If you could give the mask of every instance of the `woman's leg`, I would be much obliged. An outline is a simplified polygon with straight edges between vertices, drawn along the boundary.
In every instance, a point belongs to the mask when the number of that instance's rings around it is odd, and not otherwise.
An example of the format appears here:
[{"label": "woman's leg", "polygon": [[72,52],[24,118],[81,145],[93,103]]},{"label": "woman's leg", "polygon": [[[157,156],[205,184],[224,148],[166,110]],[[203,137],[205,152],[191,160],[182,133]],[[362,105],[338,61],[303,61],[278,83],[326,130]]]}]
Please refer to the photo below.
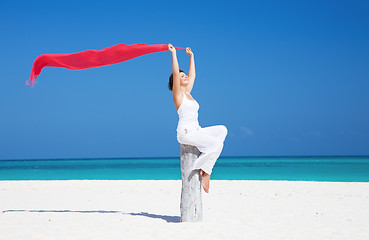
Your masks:
[{"label": "woman's leg", "polygon": [[182,144],[186,144],[195,146],[200,150],[201,154],[194,164],[193,169],[201,169],[207,173],[210,174],[215,163],[220,154],[221,150],[223,147],[223,143],[218,139],[212,135],[206,133],[199,129],[200,130],[195,130],[188,133],[178,138],[178,141]]},{"label": "woman's leg", "polygon": [[221,152],[223,148],[223,143],[227,134],[227,130],[225,126],[219,125],[210,127],[202,128],[198,130],[190,132],[178,138],[178,141],[183,144],[187,144],[192,145],[197,147],[201,153],[201,154],[194,164],[193,169],[201,169],[200,173],[203,179],[203,187],[206,192],[209,192],[210,177],[213,167]]},{"label": "woman's leg", "polygon": [[198,129],[200,130],[195,130],[188,133],[179,137],[178,136],[178,141],[183,144],[186,144],[196,146],[202,154],[199,157],[196,161],[194,165],[194,169],[201,169],[210,175],[213,167],[221,152],[223,148],[223,143],[227,134],[227,128],[222,125],[213,126],[202,128]]},{"label": "woman's leg", "polygon": [[[222,151],[224,144],[223,144],[228,131],[226,127],[222,125],[215,125],[217,126],[213,126],[202,128],[199,131],[200,134],[204,136],[205,135],[212,136],[218,142],[212,144],[212,148],[209,144],[211,150],[207,152],[206,153],[206,149],[204,152],[199,149],[202,153],[197,161],[194,166],[194,169],[200,168],[210,175],[212,171],[213,166],[214,166],[216,161],[219,157]],[[202,158],[202,155],[204,155],[204,158]]]}]

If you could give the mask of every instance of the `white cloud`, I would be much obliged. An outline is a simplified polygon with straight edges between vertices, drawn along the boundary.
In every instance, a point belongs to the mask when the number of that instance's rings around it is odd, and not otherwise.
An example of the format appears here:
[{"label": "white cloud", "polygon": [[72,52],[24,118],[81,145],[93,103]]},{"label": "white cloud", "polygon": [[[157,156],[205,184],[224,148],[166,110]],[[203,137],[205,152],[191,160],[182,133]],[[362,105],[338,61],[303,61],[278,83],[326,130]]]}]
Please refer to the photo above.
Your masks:
[{"label": "white cloud", "polygon": [[244,126],[242,126],[241,125],[240,130],[248,136],[253,136],[254,134],[254,132],[250,129]]}]

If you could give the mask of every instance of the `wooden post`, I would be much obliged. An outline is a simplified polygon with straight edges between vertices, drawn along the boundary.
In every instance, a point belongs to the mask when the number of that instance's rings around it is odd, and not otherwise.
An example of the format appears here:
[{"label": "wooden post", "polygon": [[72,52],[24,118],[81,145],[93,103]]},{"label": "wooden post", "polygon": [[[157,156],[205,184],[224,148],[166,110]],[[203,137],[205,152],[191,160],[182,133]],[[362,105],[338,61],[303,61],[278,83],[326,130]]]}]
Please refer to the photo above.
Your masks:
[{"label": "wooden post", "polygon": [[200,175],[200,170],[192,170],[193,165],[195,160],[198,158],[201,153],[195,146],[181,144],[180,156],[181,162],[182,184],[181,201],[180,205],[181,217],[181,222],[195,222],[202,221],[202,199],[201,194],[202,182],[202,178]]}]

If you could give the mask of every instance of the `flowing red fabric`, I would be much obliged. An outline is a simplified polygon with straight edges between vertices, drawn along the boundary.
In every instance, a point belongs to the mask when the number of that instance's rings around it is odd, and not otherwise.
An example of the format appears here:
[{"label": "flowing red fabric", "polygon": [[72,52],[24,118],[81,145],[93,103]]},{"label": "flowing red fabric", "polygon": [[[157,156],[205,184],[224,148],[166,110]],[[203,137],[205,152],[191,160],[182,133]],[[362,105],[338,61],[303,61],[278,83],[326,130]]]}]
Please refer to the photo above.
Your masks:
[{"label": "flowing red fabric", "polygon": [[[44,67],[61,67],[73,70],[79,70],[103,66],[117,63],[132,59],[146,54],[168,50],[168,45],[164,44],[158,44],[150,45],[139,43],[141,44],[134,44],[130,45],[122,44],[115,45],[101,50],[88,50],[80,52],[67,54],[43,54],[37,57],[34,62],[31,70],[30,81],[25,82],[28,85],[34,85],[37,77],[41,72]],[[176,47],[176,49],[181,49],[183,48]]]}]

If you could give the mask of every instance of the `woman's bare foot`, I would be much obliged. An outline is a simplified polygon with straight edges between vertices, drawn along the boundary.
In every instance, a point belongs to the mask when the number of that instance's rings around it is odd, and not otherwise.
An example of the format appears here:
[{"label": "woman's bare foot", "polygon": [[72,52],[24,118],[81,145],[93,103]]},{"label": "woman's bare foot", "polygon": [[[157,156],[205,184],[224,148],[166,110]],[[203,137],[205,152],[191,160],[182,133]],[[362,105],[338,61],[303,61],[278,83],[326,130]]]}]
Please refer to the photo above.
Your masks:
[{"label": "woman's bare foot", "polygon": [[206,193],[209,193],[210,177],[211,176],[202,170],[200,170],[200,174],[202,177],[202,184],[203,188]]}]

